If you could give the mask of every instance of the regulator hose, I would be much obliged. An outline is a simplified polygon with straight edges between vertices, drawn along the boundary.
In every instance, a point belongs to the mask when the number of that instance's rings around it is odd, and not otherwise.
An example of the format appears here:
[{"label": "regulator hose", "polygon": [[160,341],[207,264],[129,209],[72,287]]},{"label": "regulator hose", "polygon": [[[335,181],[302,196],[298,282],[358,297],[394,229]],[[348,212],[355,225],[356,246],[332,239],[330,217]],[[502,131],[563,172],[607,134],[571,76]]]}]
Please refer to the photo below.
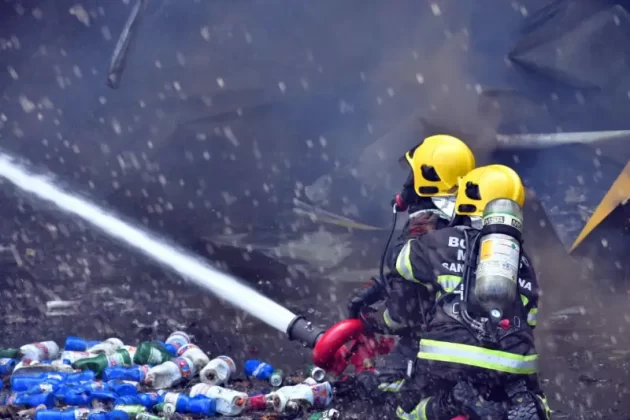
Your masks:
[{"label": "regulator hose", "polygon": [[386,243],[381,256],[379,271],[379,276],[378,281],[380,285],[389,297],[389,285],[385,277],[384,270],[385,262],[394,232],[396,227],[397,221],[397,214],[398,214],[395,203],[393,206],[393,216],[391,225],[391,229]]}]

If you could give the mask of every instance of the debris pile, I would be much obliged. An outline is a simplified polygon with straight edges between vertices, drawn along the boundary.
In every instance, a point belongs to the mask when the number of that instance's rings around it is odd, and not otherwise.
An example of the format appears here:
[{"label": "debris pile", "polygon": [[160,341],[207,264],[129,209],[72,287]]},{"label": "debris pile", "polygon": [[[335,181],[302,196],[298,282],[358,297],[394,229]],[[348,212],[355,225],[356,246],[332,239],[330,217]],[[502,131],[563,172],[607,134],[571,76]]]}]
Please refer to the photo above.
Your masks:
[{"label": "debris pile", "polygon": [[[244,361],[242,374],[237,373],[236,363],[232,358],[222,355],[212,359],[190,339],[189,335],[182,331],[175,331],[164,341],[149,341],[140,343],[137,347],[127,345],[117,338],[110,338],[104,341],[91,341],[76,337],[67,337],[63,351],[52,341],[28,344],[16,349],[0,349],[0,369],[2,396],[0,408],[0,418],[33,418],[37,420],[154,420],[191,418],[252,416],[268,420],[306,418],[312,420],[340,418],[338,411],[330,408],[334,394],[325,371],[315,366],[306,366],[305,375],[286,375],[269,364],[259,360]],[[261,389],[262,384],[263,392],[254,393],[251,389]]]}]

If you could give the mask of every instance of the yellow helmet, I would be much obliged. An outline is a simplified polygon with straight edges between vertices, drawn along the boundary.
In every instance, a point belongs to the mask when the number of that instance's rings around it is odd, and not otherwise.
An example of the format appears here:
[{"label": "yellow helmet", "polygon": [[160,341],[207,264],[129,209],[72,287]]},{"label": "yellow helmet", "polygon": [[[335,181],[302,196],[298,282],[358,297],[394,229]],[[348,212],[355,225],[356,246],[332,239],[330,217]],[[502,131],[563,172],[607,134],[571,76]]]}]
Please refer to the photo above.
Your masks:
[{"label": "yellow helmet", "polygon": [[522,207],[525,201],[525,189],[519,176],[512,168],[502,165],[495,164],[474,169],[459,180],[459,185],[456,197],[455,210],[457,214],[469,216],[482,216],[486,205],[491,201],[498,198],[505,198],[510,199],[516,202]]},{"label": "yellow helmet", "polygon": [[475,168],[475,158],[471,150],[461,139],[448,135],[435,135],[426,138],[415,150],[407,152],[405,156],[412,170],[414,179],[414,189],[417,194],[422,197],[453,196],[458,183],[458,179]]}]

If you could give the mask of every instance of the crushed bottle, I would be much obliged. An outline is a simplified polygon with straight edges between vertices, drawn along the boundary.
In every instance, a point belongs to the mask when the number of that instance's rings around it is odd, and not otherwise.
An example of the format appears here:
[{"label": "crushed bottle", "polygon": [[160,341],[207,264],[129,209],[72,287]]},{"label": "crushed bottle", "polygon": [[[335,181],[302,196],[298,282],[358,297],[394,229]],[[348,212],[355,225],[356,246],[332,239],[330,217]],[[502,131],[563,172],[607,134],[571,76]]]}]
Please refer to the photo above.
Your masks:
[{"label": "crushed bottle", "polygon": [[195,366],[192,361],[185,357],[178,357],[170,361],[168,361],[152,368],[148,371],[145,383],[154,388],[155,389],[165,389],[178,384],[186,380],[192,379],[195,373]]},{"label": "crushed bottle", "polygon": [[214,385],[222,385],[227,383],[236,371],[236,366],[233,360],[227,356],[218,356],[207,364],[200,372],[200,378],[203,383]]}]

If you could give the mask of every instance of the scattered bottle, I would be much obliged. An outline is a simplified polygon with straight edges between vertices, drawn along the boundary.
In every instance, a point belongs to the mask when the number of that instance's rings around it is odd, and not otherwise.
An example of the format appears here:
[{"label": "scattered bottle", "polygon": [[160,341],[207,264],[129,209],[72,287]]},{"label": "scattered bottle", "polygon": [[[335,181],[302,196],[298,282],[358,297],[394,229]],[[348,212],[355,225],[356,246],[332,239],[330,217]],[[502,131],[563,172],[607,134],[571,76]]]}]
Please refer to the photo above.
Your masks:
[{"label": "scattered bottle", "polygon": [[258,379],[267,380],[269,379],[274,371],[274,367],[269,364],[263,362],[259,360],[247,360],[244,365],[244,373],[246,377],[254,377]]},{"label": "scattered bottle", "polygon": [[107,382],[107,387],[114,393],[119,396],[138,395],[139,384],[138,382],[122,380],[113,380]]},{"label": "scattered bottle", "polygon": [[177,384],[185,380],[191,379],[194,375],[196,371],[195,366],[192,361],[185,357],[178,357],[172,360],[151,368],[148,372],[145,383],[155,389],[165,389]]},{"label": "scattered bottle", "polygon": [[4,349],[0,349],[0,358],[5,359],[3,358],[14,359],[20,359],[22,356],[20,349],[11,348],[8,348]]},{"label": "scattered bottle", "polygon": [[209,362],[200,372],[200,378],[202,382],[212,385],[222,385],[228,382],[230,378],[236,371],[236,366],[233,360],[227,356],[219,356]]},{"label": "scattered bottle", "polygon": [[94,372],[89,371],[72,374],[57,372],[43,373],[38,375],[28,376],[12,376],[11,381],[11,389],[14,391],[26,391],[36,386],[44,383],[53,384],[77,384],[82,382],[93,381],[95,378]]},{"label": "scattered bottle", "polygon": [[210,361],[209,357],[197,346],[194,344],[189,343],[181,347],[178,351],[178,356],[185,357],[192,361],[197,371],[199,371],[205,367]]},{"label": "scattered bottle", "polygon": [[325,380],[326,376],[326,372],[325,370],[321,368],[311,364],[312,365],[307,365],[305,369],[305,376],[310,377],[314,379],[318,382],[322,382]]},{"label": "scattered bottle", "polygon": [[64,350],[69,351],[73,351],[84,352],[89,348],[97,345],[101,343],[100,341],[92,341],[83,339],[79,337],[70,336],[66,338],[64,346]]},{"label": "scattered bottle", "polygon": [[177,356],[179,349],[187,344],[191,343],[190,337],[185,332],[181,331],[175,331],[166,339],[165,346],[166,350],[170,352],[173,356]]},{"label": "scattered bottle", "polygon": [[116,338],[110,338],[106,340],[90,347],[86,351],[93,354],[104,354],[109,355],[114,353],[125,345],[120,339]]},{"label": "scattered bottle", "polygon": [[190,394],[191,397],[195,397],[199,395],[203,395],[212,399],[216,400],[216,412],[223,415],[230,416],[235,416],[241,414],[245,409],[247,407],[248,395],[245,393],[230,389],[223,388],[218,386],[212,386],[202,383],[196,385],[191,389]]},{"label": "scattered bottle", "polygon": [[51,361],[33,361],[25,359],[17,363],[13,371],[12,376],[37,375],[46,372],[63,372],[67,373],[74,372],[71,366],[63,364],[64,363],[55,364]]},{"label": "scattered bottle", "polygon": [[140,405],[115,405],[114,408],[115,410],[119,410],[124,412],[127,413],[130,419],[136,419],[136,418],[138,414],[146,412],[146,408],[144,406]]},{"label": "scattered bottle", "polygon": [[130,418],[129,414],[123,411],[119,410],[115,410],[108,412],[104,412],[95,410],[89,413],[86,420],[129,420]]},{"label": "scattered bottle", "polygon": [[144,412],[142,413],[138,413],[136,416],[136,420],[168,420],[164,417],[162,417],[154,415],[149,413]]},{"label": "scattered bottle", "polygon": [[265,411],[273,409],[272,405],[267,399],[267,397],[263,394],[257,394],[259,395],[249,396],[247,402],[247,408],[246,406],[247,411]]},{"label": "scattered bottle", "polygon": [[164,402],[157,405],[155,409],[159,412],[169,413],[194,414],[209,416],[216,416],[216,400],[201,395],[193,397],[188,397],[185,395],[178,393],[166,393],[164,397]]},{"label": "scattered bottle", "polygon": [[333,390],[331,384],[328,382],[325,382],[314,385],[310,387],[313,394],[313,408],[326,408],[332,403],[333,399]]},{"label": "scattered bottle", "polygon": [[30,388],[26,391],[21,391],[30,395],[36,394],[55,393],[64,386],[60,383],[53,384],[49,383],[41,383]]},{"label": "scattered bottle", "polygon": [[166,391],[160,391],[152,393],[145,393],[134,395],[130,395],[122,396],[116,399],[115,402],[116,405],[122,404],[123,405],[142,405],[148,408],[152,408],[157,405],[163,402]]},{"label": "scattered bottle", "polygon": [[141,384],[146,384],[146,380],[147,374],[150,370],[150,366],[146,365],[136,366],[128,368],[122,367],[109,367],[104,369],[102,375],[104,381],[116,380],[117,379],[121,380],[125,380],[137,382]]},{"label": "scattered bottle", "polygon": [[63,351],[59,359],[53,362],[53,364],[56,362],[60,362],[64,364],[72,365],[76,361],[88,358],[94,357],[94,354],[84,351]]},{"label": "scattered bottle", "polygon": [[33,395],[22,392],[13,392],[8,395],[3,405],[9,405],[32,407],[36,407],[40,405],[44,405],[48,408],[54,407],[55,403],[55,397],[52,393],[40,394],[35,394]]},{"label": "scattered bottle", "polygon": [[19,361],[18,359],[4,358],[0,358],[0,376],[6,376],[11,375],[15,367]]},{"label": "scattered bottle", "polygon": [[326,420],[330,419],[335,420],[339,420],[340,418],[340,413],[338,410],[334,409],[330,409],[328,410],[314,413],[309,416],[308,420]]},{"label": "scattered bottle", "polygon": [[41,410],[36,412],[35,416],[35,420],[76,420],[80,419],[89,418],[90,410],[86,408],[73,408],[75,409],[61,410]]},{"label": "scattered bottle", "polygon": [[52,360],[57,359],[59,355],[59,348],[57,344],[53,341],[44,341],[46,342],[41,342],[29,344],[20,347],[20,351],[23,360],[37,361]]},{"label": "scattered bottle", "polygon": [[274,387],[280,387],[282,384],[284,380],[284,374],[282,370],[274,370],[269,378],[269,380],[270,384]]},{"label": "scattered bottle", "polygon": [[88,358],[79,360],[73,363],[72,367],[79,370],[89,370],[94,372],[97,376],[101,374],[105,368],[118,366],[125,367],[131,367],[133,362],[132,359],[133,357],[126,348],[120,348],[110,355],[102,354]]},{"label": "scattered bottle", "polygon": [[158,342],[143,342],[137,349],[133,359],[134,364],[139,365],[146,365],[155,366],[170,360],[173,356]]},{"label": "scattered bottle", "polygon": [[315,379],[311,377],[307,377],[300,383],[305,384],[310,386],[317,385],[318,383]]}]

